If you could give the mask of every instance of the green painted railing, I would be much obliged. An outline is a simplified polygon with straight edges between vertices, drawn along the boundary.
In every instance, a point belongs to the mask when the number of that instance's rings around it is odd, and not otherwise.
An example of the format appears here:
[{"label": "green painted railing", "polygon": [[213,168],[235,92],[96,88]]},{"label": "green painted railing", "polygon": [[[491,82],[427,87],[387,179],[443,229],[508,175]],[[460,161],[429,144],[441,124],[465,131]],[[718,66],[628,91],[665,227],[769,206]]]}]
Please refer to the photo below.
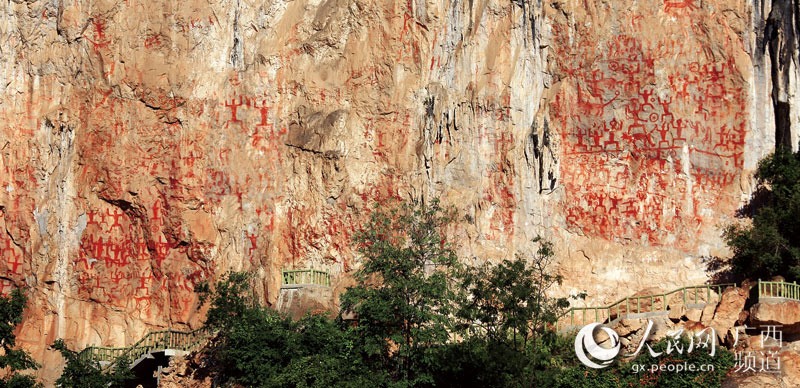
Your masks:
[{"label": "green painted railing", "polygon": [[83,359],[112,363],[121,357],[126,356],[131,363],[149,352],[168,349],[188,351],[201,343],[212,334],[210,329],[204,327],[191,331],[182,331],[170,329],[157,331],[151,331],[136,343],[128,347],[121,347],[117,348],[111,347],[90,346],[80,352],[79,357]]},{"label": "green painted railing", "polygon": [[309,284],[320,285],[330,287],[331,283],[330,278],[330,274],[326,271],[311,269],[302,269],[298,270],[282,270],[282,285],[298,285]]},{"label": "green painted railing", "polygon": [[680,288],[672,291],[659,294],[626,297],[607,306],[573,307],[567,310],[558,320],[556,324],[556,330],[559,331],[561,320],[568,320],[568,326],[585,325],[590,323],[611,321],[623,315],[649,313],[667,310],[668,306],[677,302],[683,305],[710,303],[712,290],[716,292],[717,298],[721,298],[722,291],[728,287],[736,287],[735,283],[724,284],[691,286]]},{"label": "green painted railing", "polygon": [[796,282],[790,283],[785,282],[761,281],[759,278],[758,285],[758,293],[759,299],[764,298],[778,298],[796,300],[800,301],[800,286]]}]

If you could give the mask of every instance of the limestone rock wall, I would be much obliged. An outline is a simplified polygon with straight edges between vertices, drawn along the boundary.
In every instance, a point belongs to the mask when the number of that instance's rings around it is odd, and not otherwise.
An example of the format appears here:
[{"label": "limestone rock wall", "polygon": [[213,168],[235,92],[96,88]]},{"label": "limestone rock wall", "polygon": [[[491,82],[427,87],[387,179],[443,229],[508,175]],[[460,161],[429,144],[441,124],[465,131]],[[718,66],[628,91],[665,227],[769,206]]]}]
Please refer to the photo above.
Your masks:
[{"label": "limestone rock wall", "polygon": [[659,285],[666,289],[706,281],[704,257],[727,254],[719,232],[751,192],[754,165],[779,142],[797,144],[797,67],[781,59],[796,56],[795,7],[741,0],[539,1],[342,0],[0,1],[0,286],[4,293],[16,285],[30,288],[31,304],[18,339],[46,366],[41,373],[50,379],[59,372],[60,358],[45,347],[58,337],[74,347],[130,344],[151,328],[199,325],[202,320],[193,286],[232,269],[256,272],[256,293],[267,303],[277,303],[281,269],[315,266],[332,272],[334,289],[341,289],[357,262],[347,242],[374,206],[392,197],[427,199],[437,197],[458,208],[461,218],[451,232],[468,260],[494,260],[532,251],[531,238],[540,234],[555,242],[565,283],[558,293],[588,291],[591,304],[607,302],[634,289]]}]

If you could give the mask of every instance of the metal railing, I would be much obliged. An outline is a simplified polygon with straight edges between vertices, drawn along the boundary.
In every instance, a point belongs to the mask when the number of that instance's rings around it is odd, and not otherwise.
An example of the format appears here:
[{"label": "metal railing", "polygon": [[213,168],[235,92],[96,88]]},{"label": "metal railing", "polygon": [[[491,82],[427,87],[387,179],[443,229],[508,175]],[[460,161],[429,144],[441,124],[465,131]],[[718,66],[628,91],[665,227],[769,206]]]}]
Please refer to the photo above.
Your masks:
[{"label": "metal railing", "polygon": [[331,283],[330,278],[330,274],[326,271],[311,269],[302,269],[298,270],[282,270],[282,285],[286,286],[310,284],[330,287]]},{"label": "metal railing", "polygon": [[204,327],[191,331],[182,331],[170,329],[157,331],[151,331],[136,343],[130,346],[117,348],[111,347],[89,346],[78,354],[81,359],[112,363],[121,357],[127,357],[130,362],[133,362],[146,354],[151,352],[169,349],[187,351],[191,350],[202,342],[213,333],[208,327]]},{"label": "metal railing", "polygon": [[659,294],[625,297],[607,306],[573,307],[567,310],[556,322],[556,330],[559,331],[561,321],[566,319],[570,320],[568,326],[583,325],[596,322],[610,322],[628,315],[652,313],[659,311],[666,311],[669,306],[677,302],[683,305],[696,305],[710,303],[713,289],[719,301],[724,289],[728,287],[736,287],[736,283],[727,283],[723,284],[690,286]]},{"label": "metal railing", "polygon": [[796,282],[790,283],[779,281],[761,281],[759,278],[758,285],[758,294],[759,300],[762,298],[775,298],[788,299],[800,301],[800,286]]}]

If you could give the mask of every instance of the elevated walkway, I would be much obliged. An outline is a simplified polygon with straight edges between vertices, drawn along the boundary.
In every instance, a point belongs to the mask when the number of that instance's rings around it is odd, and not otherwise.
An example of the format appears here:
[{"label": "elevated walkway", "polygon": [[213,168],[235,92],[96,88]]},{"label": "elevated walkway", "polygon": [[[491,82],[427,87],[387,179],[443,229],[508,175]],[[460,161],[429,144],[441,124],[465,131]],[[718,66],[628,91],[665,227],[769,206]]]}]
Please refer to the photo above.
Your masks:
[{"label": "elevated walkway", "polygon": [[311,268],[312,269],[282,270],[282,280],[281,289],[293,289],[318,286],[317,287],[331,287],[331,281],[329,272],[318,270]]},{"label": "elevated walkway", "polygon": [[[622,319],[640,319],[663,315],[667,315],[669,306],[677,307],[684,306],[688,309],[698,308],[702,309],[709,304],[719,303],[723,291],[729,287],[736,287],[735,282],[726,284],[687,286],[666,293],[627,297],[606,306],[573,307],[567,310],[557,321],[556,330],[560,332],[567,332],[591,323],[602,323],[612,327]],[[800,301],[800,286],[795,282],[791,283],[779,281],[766,281],[758,280],[758,303],[779,303],[786,300]]]},{"label": "elevated walkway", "polygon": [[758,285],[758,292],[759,302],[774,303],[780,302],[784,300],[789,300],[800,301],[800,286],[796,282],[790,283],[779,281],[761,281],[759,278]]},{"label": "elevated walkway", "polygon": [[[565,332],[577,329],[589,323],[601,323],[612,326],[623,319],[640,319],[669,314],[668,309],[683,306],[687,309],[702,308],[710,304],[719,303],[724,290],[730,287],[736,287],[735,283],[692,286],[683,287],[666,293],[625,297],[607,306],[572,307],[559,317],[556,323],[556,331]],[[160,369],[167,365],[171,357],[180,356],[195,349],[213,334],[210,329],[205,327],[190,331],[183,331],[171,329],[148,332],[144,337],[131,346],[123,347],[112,347],[90,346],[79,353],[80,358],[96,361],[104,368],[110,368],[120,357],[126,357],[130,362],[129,367],[138,376],[132,388],[140,384],[145,388],[157,386]],[[285,270],[282,275],[282,290],[296,290],[308,287],[330,288],[330,276],[327,272],[310,269],[304,270]],[[765,281],[758,280],[758,302],[777,303],[786,300],[800,301],[800,285],[793,283]]]},{"label": "elevated walkway", "polygon": [[129,367],[135,374],[136,380],[130,383],[133,388],[140,384],[145,388],[157,386],[161,368],[168,365],[170,358],[182,355],[196,348],[213,334],[210,329],[204,327],[191,331],[183,331],[171,329],[149,332],[141,339],[131,346],[125,347],[111,347],[89,346],[78,354],[81,359],[97,361],[103,369],[111,368],[119,358],[126,357],[130,362]]},{"label": "elevated walkway", "polygon": [[[204,327],[191,331],[184,331],[169,329],[149,332],[133,345],[125,347],[113,347],[89,346],[79,353],[81,359],[97,361],[103,369],[112,367],[119,358],[126,357],[130,362],[129,367],[137,376],[137,380],[133,387],[139,384],[145,387],[156,386],[160,368],[167,365],[171,357],[182,355],[195,349],[213,334],[210,329]],[[281,289],[294,291],[306,288],[322,288],[330,291],[331,280],[329,272],[312,269],[282,270],[282,282]]]},{"label": "elevated walkway", "polygon": [[622,319],[640,319],[663,315],[667,315],[669,306],[684,306],[688,309],[703,308],[707,305],[718,303],[724,290],[729,287],[736,287],[736,283],[728,283],[724,284],[689,286],[658,294],[625,297],[609,305],[603,306],[573,307],[567,310],[557,321],[556,330],[560,332],[569,332],[591,323],[603,323],[612,327]]}]

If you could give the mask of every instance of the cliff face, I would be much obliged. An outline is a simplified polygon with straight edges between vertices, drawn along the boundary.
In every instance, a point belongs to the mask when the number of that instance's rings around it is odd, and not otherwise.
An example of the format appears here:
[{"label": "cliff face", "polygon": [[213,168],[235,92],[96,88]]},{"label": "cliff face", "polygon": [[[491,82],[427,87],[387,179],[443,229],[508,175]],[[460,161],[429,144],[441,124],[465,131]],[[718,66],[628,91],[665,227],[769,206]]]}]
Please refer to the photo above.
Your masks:
[{"label": "cliff face", "polygon": [[200,324],[193,284],[233,269],[257,273],[257,294],[268,303],[277,302],[281,268],[315,267],[331,271],[336,290],[357,263],[347,242],[375,204],[391,198],[438,198],[457,207],[462,217],[452,232],[465,258],[497,259],[533,249],[529,241],[539,233],[556,243],[565,285],[559,292],[588,291],[596,305],[647,286],[674,287],[706,281],[704,257],[727,254],[719,232],[750,194],[755,163],[778,143],[798,144],[797,65],[796,4],[721,0],[521,1],[346,1],[342,0],[206,1],[3,1],[0,8],[0,264],[2,292],[19,285],[31,288],[31,303],[18,339],[45,365],[44,376],[57,375],[61,358],[45,347],[58,337],[74,346],[131,344],[150,328]]}]

